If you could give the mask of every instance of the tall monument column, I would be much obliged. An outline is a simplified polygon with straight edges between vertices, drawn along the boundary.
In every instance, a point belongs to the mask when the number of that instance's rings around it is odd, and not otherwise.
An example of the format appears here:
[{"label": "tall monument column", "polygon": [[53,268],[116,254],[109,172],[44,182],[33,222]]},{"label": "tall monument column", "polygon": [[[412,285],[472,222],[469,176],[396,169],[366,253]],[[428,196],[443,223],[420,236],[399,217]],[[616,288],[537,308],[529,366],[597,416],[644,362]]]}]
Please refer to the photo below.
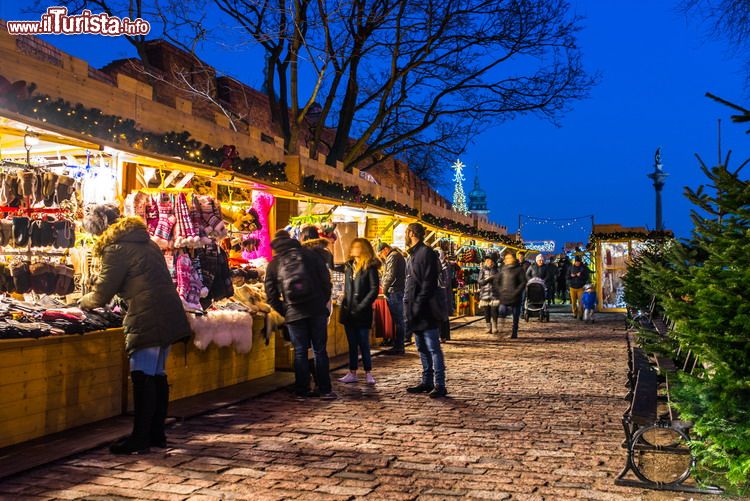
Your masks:
[{"label": "tall monument column", "polygon": [[653,185],[655,190],[656,200],[656,222],[655,229],[658,231],[663,230],[662,205],[661,192],[665,184],[665,180],[668,174],[663,171],[663,167],[661,155],[661,147],[658,147],[655,154],[654,171],[647,176],[653,180]]}]

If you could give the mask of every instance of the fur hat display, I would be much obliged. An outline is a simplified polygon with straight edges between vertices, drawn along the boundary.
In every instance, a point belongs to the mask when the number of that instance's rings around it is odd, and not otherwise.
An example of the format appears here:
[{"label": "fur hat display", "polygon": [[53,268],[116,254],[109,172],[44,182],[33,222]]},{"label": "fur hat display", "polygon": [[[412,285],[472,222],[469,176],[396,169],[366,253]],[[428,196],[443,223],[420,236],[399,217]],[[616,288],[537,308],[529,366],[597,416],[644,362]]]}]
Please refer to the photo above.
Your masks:
[{"label": "fur hat display", "polygon": [[242,354],[248,353],[252,347],[253,325],[253,315],[241,311],[225,310],[212,310],[201,316],[189,315],[190,324],[194,334],[194,345],[201,350],[206,350],[212,342],[220,347],[227,347],[233,344],[236,351]]}]

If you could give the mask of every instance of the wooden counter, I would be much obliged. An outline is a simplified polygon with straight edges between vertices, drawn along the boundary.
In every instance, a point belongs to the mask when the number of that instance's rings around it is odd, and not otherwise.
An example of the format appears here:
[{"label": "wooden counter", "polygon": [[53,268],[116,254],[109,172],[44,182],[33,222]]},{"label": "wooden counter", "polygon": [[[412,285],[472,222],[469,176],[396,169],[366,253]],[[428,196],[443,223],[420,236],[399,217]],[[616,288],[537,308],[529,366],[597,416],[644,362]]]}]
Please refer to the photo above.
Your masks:
[{"label": "wooden counter", "polygon": [[0,340],[0,448],[121,414],[124,400],[123,395],[126,362],[122,328],[81,335],[71,335],[48,337],[36,339]]},{"label": "wooden counter", "polygon": [[174,344],[167,362],[167,371],[170,387],[170,400],[175,400],[256,379],[273,374],[275,370],[275,355],[276,351],[275,334],[271,333],[269,345],[265,344],[265,324],[264,317],[254,317],[252,347],[249,353],[238,354],[232,346],[221,348],[212,343],[205,352],[196,348],[192,342]]}]

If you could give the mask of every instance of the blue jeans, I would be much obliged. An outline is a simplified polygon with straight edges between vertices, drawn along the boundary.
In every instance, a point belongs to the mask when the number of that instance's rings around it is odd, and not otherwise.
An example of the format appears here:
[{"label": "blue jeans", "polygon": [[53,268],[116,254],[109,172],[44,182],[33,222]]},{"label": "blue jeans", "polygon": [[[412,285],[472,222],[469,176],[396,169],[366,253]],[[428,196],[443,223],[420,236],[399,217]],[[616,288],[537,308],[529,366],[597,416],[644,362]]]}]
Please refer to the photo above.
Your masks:
[{"label": "blue jeans", "polygon": [[404,305],[403,301],[404,292],[392,292],[386,295],[387,302],[392,317],[395,323],[395,338],[393,348],[397,351],[404,351],[405,335],[406,328],[405,328]]},{"label": "blue jeans", "polygon": [[351,325],[344,325],[348,341],[349,351],[349,371],[356,371],[358,367],[358,360],[359,352],[361,352],[364,369],[367,373],[372,370],[372,360],[370,350],[369,336],[370,332],[369,328]]},{"label": "blue jeans", "polygon": [[432,329],[414,333],[415,337],[416,346],[419,353],[423,369],[422,376],[422,384],[443,388],[445,388],[445,368],[444,359],[439,334],[439,329]]},{"label": "blue jeans", "polygon": [[307,354],[309,346],[312,344],[315,362],[315,367],[318,389],[323,394],[331,393],[332,389],[329,371],[329,361],[326,349],[328,316],[315,316],[286,324],[294,347],[295,391],[299,394],[307,393],[310,388],[310,369]]},{"label": "blue jeans", "polygon": [[166,347],[151,347],[135,351],[129,358],[130,372],[140,371],[149,376],[161,376],[165,375],[165,364],[170,348],[169,346]]}]

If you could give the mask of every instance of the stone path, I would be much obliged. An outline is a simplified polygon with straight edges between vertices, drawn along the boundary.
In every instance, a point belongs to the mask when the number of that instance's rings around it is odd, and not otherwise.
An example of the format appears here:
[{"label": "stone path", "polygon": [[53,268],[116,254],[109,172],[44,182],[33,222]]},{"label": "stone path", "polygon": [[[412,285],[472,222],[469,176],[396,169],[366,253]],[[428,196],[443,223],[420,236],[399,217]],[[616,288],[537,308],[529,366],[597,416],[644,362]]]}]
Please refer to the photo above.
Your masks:
[{"label": "stone path", "polygon": [[[652,499],[653,493],[614,486],[613,479],[624,462],[620,417],[626,405],[623,399],[626,365],[622,320],[584,325],[558,314],[550,324],[522,323],[520,339],[513,341],[484,333],[480,324],[454,332],[454,340],[446,346],[450,399],[439,400],[405,394],[404,388],[419,379],[418,358],[413,349],[406,357],[376,357],[375,362],[376,387],[336,385],[339,401],[296,401],[283,390],[192,420],[169,431],[172,448],[165,453],[117,458],[100,449],[1,482],[0,499],[110,499],[133,498],[166,500],[253,499],[447,499],[458,498],[497,499]],[[662,499],[684,498],[671,493]]]}]

